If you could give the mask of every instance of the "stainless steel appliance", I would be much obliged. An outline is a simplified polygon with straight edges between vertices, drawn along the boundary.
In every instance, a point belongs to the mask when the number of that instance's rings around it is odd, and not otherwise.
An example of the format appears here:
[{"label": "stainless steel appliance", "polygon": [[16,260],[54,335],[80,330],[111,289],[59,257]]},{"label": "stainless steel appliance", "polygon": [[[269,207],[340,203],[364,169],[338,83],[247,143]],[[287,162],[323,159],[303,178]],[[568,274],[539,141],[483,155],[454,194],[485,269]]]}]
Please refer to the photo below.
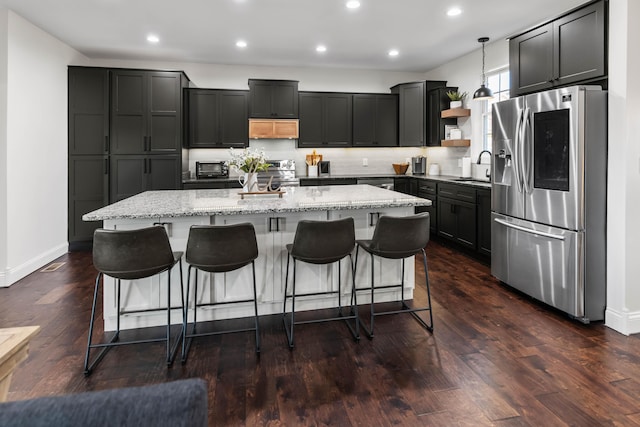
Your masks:
[{"label": "stainless steel appliance", "polygon": [[330,161],[319,161],[318,166],[318,172],[319,176],[330,176]]},{"label": "stainless steel appliance", "polygon": [[196,162],[196,179],[221,178],[228,178],[228,165],[223,161],[211,161],[209,162]]},{"label": "stainless steel appliance", "polygon": [[607,128],[606,92],[595,86],[574,86],[520,97],[496,103],[493,108],[492,252],[491,269],[494,276],[507,284],[584,322],[604,319],[606,292],[605,251]]},{"label": "stainless steel appliance", "polygon": [[261,172],[258,173],[258,182],[260,186],[265,186],[271,179],[272,188],[275,189],[281,186],[299,186],[300,182],[296,175],[296,171],[295,160],[268,160],[270,165],[267,171]]},{"label": "stainless steel appliance", "polygon": [[414,157],[413,156],[411,166],[412,164],[412,173],[415,175],[425,175],[426,173],[426,157],[420,156],[416,157]]}]

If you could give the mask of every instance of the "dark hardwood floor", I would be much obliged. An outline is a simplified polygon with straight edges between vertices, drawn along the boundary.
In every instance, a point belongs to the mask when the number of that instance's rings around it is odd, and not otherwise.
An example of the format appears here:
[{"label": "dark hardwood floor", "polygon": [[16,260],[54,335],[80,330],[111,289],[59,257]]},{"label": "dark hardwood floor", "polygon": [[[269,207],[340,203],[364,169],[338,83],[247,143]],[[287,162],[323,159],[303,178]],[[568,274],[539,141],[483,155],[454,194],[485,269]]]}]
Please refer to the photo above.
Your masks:
[{"label": "dark hardwood floor", "polygon": [[[36,272],[9,288],[0,289],[0,327],[41,325],[41,333],[32,341],[30,357],[17,368],[9,393],[9,400],[148,384],[193,377],[203,378],[209,382],[209,424],[225,425],[442,426],[640,426],[640,336],[625,337],[600,324],[583,325],[498,283],[491,275],[488,267],[432,241],[427,249],[434,307],[435,332],[429,335],[408,315],[385,316],[377,318],[375,338],[354,343],[344,325],[336,322],[301,326],[296,329],[296,349],[288,351],[279,316],[262,317],[262,355],[256,358],[252,333],[202,338],[195,340],[187,364],[165,367],[162,343],[114,348],[90,377],[84,378],[82,367],[95,273],[89,253],[71,253],[58,259],[67,263],[55,272]],[[416,300],[425,300],[424,292],[417,291]],[[419,262],[417,276],[424,277]]]}]

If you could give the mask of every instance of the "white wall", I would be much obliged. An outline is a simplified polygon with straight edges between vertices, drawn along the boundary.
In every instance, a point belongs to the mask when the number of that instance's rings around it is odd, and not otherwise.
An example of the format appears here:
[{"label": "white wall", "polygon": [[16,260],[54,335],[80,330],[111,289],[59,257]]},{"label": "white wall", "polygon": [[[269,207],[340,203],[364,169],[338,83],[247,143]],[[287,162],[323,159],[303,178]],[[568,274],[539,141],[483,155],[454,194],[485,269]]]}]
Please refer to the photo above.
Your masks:
[{"label": "white wall", "polygon": [[6,181],[4,185],[6,217],[6,239],[1,240],[5,246],[4,285],[11,284],[58,256],[67,251],[67,64],[81,59],[80,54],[11,11],[3,11],[7,17],[7,51],[3,58],[8,66],[6,78],[6,135]]},{"label": "white wall", "polygon": [[640,3],[635,0],[617,0],[609,2],[610,22],[615,23],[609,27],[609,144],[608,165],[607,284],[607,299],[606,324],[624,334],[640,333],[640,241],[640,223],[637,218],[640,211],[640,150],[639,144],[640,126],[640,84],[638,77],[640,73],[640,53],[636,43],[640,38],[640,30],[637,25],[640,15]]},{"label": "white wall", "polygon": [[8,161],[7,154],[7,70],[8,19],[8,10],[0,7],[0,288],[7,282],[5,273],[7,262],[7,222],[7,165]]},{"label": "white wall", "polygon": [[[482,169],[473,172],[479,177],[483,176],[487,166],[476,167],[475,162],[482,149],[482,111],[481,102],[472,100],[473,93],[480,87],[482,80],[482,58],[481,45],[478,43],[478,49],[432,70],[426,74],[426,79],[433,80],[446,80],[450,86],[457,86],[459,91],[468,93],[463,107],[471,109],[471,117],[458,120],[458,124],[463,133],[463,138],[471,139],[471,147],[465,149],[457,148],[428,148],[428,156],[435,161],[445,162],[445,169],[454,168],[455,172],[450,174],[457,174],[461,169],[457,164],[457,159],[464,156],[471,156],[473,169]],[[485,45],[485,70],[488,72],[506,67],[509,63],[508,52],[508,42],[505,38]],[[489,162],[489,156],[485,155],[482,162]],[[442,157],[445,160],[437,160]]]}]

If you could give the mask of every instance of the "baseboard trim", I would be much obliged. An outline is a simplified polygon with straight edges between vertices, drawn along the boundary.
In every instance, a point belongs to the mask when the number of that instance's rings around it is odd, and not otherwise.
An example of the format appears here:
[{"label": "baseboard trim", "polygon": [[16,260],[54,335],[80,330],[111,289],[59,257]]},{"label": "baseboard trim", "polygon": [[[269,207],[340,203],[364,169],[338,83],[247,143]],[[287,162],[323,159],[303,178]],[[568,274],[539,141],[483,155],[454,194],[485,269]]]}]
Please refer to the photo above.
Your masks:
[{"label": "baseboard trim", "polygon": [[65,242],[51,249],[46,251],[14,268],[7,269],[3,272],[0,272],[0,287],[8,287],[30,274],[34,272],[46,264],[67,253],[68,244]]},{"label": "baseboard trim", "polygon": [[637,334],[640,333],[640,312],[630,312],[620,311],[607,307],[605,314],[605,325],[610,328],[625,335]]}]

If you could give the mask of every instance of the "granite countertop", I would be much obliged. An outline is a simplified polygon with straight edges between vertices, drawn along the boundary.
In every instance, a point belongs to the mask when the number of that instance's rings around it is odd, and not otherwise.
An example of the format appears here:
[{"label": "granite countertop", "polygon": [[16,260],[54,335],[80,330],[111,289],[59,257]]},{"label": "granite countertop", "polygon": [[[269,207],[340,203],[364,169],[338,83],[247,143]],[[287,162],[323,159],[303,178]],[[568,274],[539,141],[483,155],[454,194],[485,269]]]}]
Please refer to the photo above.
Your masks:
[{"label": "granite countertop", "polygon": [[356,209],[372,209],[421,206],[430,206],[432,201],[368,185],[347,185],[338,186],[287,187],[281,199],[276,194],[256,195],[248,195],[241,199],[239,189],[205,190],[180,190],[150,191],[139,194],[83,215],[82,220],[87,221],[146,218],[252,214],[261,214],[295,212]]}]

